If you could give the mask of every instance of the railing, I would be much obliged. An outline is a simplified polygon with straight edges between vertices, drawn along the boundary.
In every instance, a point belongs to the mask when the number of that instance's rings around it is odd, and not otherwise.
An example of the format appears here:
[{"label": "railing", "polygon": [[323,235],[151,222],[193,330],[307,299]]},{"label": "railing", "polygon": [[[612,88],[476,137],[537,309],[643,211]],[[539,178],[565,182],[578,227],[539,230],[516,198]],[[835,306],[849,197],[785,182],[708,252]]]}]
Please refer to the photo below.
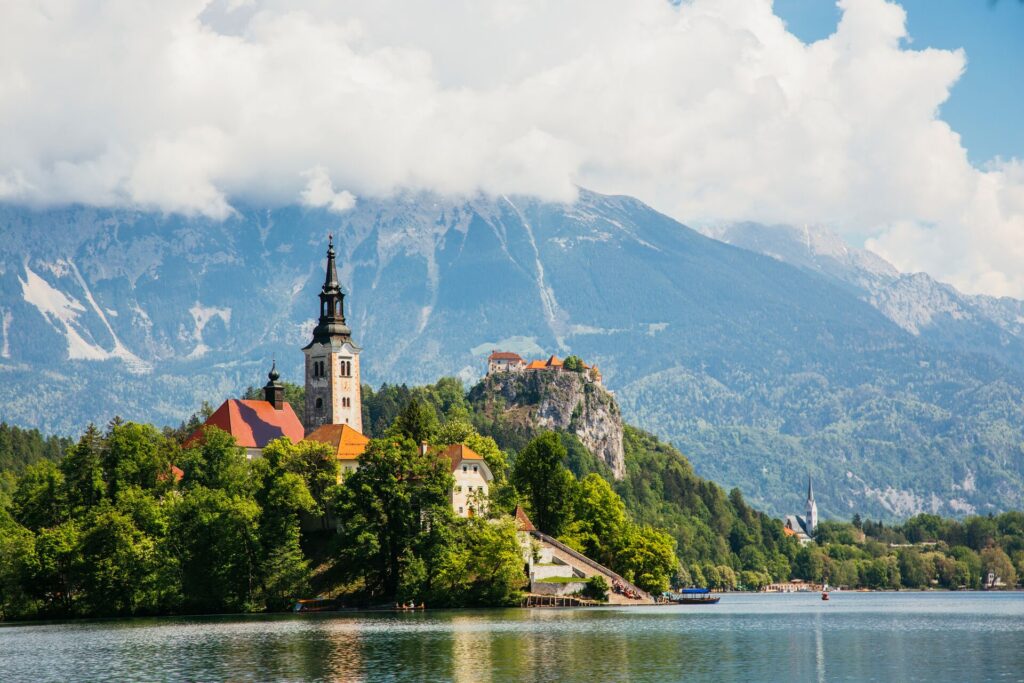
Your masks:
[{"label": "railing", "polygon": [[590,558],[567,546],[558,540],[539,531],[531,531],[531,535],[551,545],[568,554],[579,561],[621,583],[625,586],[631,589],[644,599],[653,600],[651,595],[636,586],[608,568],[598,563]]}]

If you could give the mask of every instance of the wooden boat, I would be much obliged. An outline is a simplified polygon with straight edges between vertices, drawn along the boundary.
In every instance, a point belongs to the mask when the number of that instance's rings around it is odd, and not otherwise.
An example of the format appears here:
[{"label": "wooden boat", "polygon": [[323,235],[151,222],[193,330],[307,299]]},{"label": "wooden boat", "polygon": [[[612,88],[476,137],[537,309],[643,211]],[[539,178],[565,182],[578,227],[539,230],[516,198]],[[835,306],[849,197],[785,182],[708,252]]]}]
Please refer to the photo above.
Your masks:
[{"label": "wooden boat", "polygon": [[332,611],[337,609],[337,605],[334,600],[321,597],[311,599],[298,599],[291,610],[296,613],[305,612],[311,612]]},{"label": "wooden boat", "polygon": [[409,604],[404,604],[396,603],[394,607],[395,611],[416,611],[425,610],[425,603],[421,603],[417,605],[413,603]]},{"label": "wooden boat", "polygon": [[823,601],[827,601],[831,598],[830,597],[828,592],[824,592],[821,594],[821,598]]}]

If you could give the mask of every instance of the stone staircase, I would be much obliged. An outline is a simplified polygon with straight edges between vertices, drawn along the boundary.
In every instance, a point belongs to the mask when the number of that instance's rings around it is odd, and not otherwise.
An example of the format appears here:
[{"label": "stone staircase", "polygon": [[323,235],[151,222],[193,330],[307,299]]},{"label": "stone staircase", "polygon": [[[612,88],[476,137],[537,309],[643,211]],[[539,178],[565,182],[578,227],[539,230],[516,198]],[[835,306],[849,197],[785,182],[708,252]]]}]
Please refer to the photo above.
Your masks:
[{"label": "stone staircase", "polygon": [[542,556],[555,560],[557,564],[563,564],[570,568],[575,576],[580,576],[583,580],[595,575],[603,576],[608,583],[610,587],[617,583],[637,596],[637,598],[630,598],[623,594],[610,590],[608,596],[608,603],[615,605],[631,605],[654,604],[654,600],[651,595],[642,590],[613,571],[567,546],[554,538],[535,530],[529,530],[530,536],[540,543]]}]

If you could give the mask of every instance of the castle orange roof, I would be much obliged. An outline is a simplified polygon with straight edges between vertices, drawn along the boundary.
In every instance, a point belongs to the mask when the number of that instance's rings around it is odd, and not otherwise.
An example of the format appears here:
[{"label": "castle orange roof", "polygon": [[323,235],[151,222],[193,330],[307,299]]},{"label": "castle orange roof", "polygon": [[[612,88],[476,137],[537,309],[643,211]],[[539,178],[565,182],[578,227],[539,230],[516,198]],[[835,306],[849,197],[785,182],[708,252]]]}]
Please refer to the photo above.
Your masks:
[{"label": "castle orange roof", "polygon": [[302,440],[305,430],[289,403],[284,403],[282,410],[276,410],[272,404],[266,401],[253,400],[228,399],[207,419],[204,425],[192,433],[184,442],[185,448],[201,441],[203,426],[215,426],[232,435],[239,446],[246,448],[262,448],[275,439],[285,437],[296,443]]},{"label": "castle orange roof", "polygon": [[545,364],[550,367],[560,367],[563,365],[563,361],[559,359],[556,355],[551,355]]},{"label": "castle orange roof", "polygon": [[528,370],[536,370],[545,369],[547,366],[543,360],[534,360],[529,363],[526,368]]},{"label": "castle orange roof", "polygon": [[338,460],[353,460],[359,457],[365,450],[369,438],[359,432],[347,424],[326,424],[319,427],[306,437],[307,440],[330,444]]}]

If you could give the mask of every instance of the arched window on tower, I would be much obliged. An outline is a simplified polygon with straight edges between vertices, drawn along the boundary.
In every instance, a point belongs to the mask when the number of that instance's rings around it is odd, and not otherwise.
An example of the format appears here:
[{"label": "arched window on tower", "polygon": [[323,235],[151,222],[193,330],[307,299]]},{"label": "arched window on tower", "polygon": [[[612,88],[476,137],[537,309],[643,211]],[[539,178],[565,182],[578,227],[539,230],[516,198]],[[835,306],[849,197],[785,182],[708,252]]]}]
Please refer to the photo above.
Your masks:
[{"label": "arched window on tower", "polygon": [[322,412],[323,408],[323,402],[322,398],[317,398],[315,404],[315,409],[317,413]]}]

